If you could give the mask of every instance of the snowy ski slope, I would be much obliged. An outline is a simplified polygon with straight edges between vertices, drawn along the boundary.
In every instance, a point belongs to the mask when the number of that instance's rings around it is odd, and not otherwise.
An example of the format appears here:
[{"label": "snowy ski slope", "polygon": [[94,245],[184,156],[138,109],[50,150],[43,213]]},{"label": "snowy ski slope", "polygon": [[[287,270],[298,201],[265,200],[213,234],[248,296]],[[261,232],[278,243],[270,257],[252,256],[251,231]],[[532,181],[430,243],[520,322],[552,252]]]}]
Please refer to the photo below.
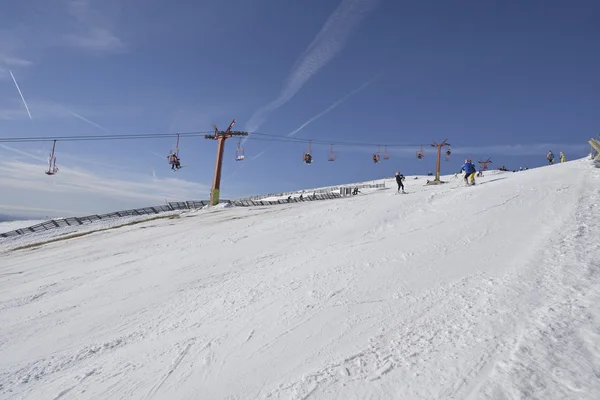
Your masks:
[{"label": "snowy ski slope", "polygon": [[460,186],[460,178],[441,186],[423,186],[424,180],[405,180],[409,194],[396,196],[390,188],[339,200],[250,208],[209,209],[100,232],[30,248],[14,250],[16,242],[0,243],[0,399],[485,399],[600,399],[600,170],[592,167],[590,160],[579,160],[518,173],[490,174],[473,187]]}]

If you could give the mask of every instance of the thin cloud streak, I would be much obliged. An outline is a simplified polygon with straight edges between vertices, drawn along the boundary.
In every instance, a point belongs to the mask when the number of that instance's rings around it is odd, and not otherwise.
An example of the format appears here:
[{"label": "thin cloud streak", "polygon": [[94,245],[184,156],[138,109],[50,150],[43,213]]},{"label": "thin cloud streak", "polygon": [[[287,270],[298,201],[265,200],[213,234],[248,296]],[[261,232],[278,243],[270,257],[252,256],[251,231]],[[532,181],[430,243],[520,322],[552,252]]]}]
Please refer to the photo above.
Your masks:
[{"label": "thin cloud streak", "polygon": [[[164,161],[164,160],[167,160],[167,156],[160,155],[160,154],[154,151],[150,150],[148,152],[153,155],[159,158]],[[165,161],[166,164],[167,161]]]},{"label": "thin cloud streak", "polygon": [[47,160],[30,153],[11,147],[4,144],[0,144],[0,148],[1,147],[13,153],[21,154],[22,155],[39,161],[43,161],[46,162]]},{"label": "thin cloud streak", "polygon": [[539,143],[535,144],[525,144],[503,145],[491,145],[478,147],[474,146],[456,147],[452,147],[453,154],[485,154],[496,155],[515,156],[540,155],[544,157],[551,148],[556,154],[560,151],[572,153],[585,152],[585,149],[589,148],[589,145],[584,143],[580,144]]},{"label": "thin cloud streak", "polygon": [[[346,101],[351,97],[357,94],[366,88],[381,76],[377,75],[342,97],[335,101],[329,106],[324,110],[320,112],[316,115],[310,118],[299,127],[294,130],[287,135],[288,137],[292,137],[303,129],[311,123],[327,114],[339,106]],[[268,151],[269,146],[262,151],[258,154],[248,161],[253,161],[261,157]],[[240,168],[229,176],[226,178],[228,179],[234,176],[243,166],[243,164]]]},{"label": "thin cloud streak", "polygon": [[268,148],[264,150],[257,155],[252,158],[251,161],[252,161],[262,156],[268,149]]},{"label": "thin cloud streak", "polygon": [[295,95],[309,79],[326,65],[345,48],[348,38],[358,27],[363,20],[378,4],[380,0],[343,0],[330,16],[320,31],[295,64],[279,97],[256,111],[246,125],[246,131],[255,131],[266,119],[268,114],[282,106],[295,96]]},{"label": "thin cloud streak", "polygon": [[28,106],[25,100],[21,90],[12,72],[12,71],[9,70],[9,72],[17,89],[25,107],[29,116],[30,119],[33,123],[33,119]]},{"label": "thin cloud streak", "polygon": [[360,86],[352,91],[341,98],[337,100],[324,110],[316,115],[312,117],[304,123],[298,128],[293,131],[287,135],[288,137],[293,136],[311,123],[318,119],[327,114],[349,99],[349,98],[365,89],[367,87],[374,81],[379,78],[377,76],[364,83]]},{"label": "thin cloud streak", "polygon": [[79,119],[108,133],[110,133],[110,130],[80,115],[70,110],[65,108],[65,110],[75,117]]},{"label": "thin cloud streak", "polygon": [[16,68],[28,67],[34,64],[31,61],[14,57],[8,56],[4,53],[0,53],[0,80],[3,80],[4,78],[8,78],[10,69],[11,67]]},{"label": "thin cloud streak", "polygon": [[22,213],[33,211],[37,214],[42,213],[52,213],[56,214],[65,212],[65,210],[54,209],[50,209],[34,207],[28,207],[20,205],[0,204],[0,210],[11,210],[18,211]]},{"label": "thin cloud streak", "polygon": [[105,24],[105,17],[98,10],[92,9],[92,5],[90,0],[70,0],[66,2],[67,12],[73,16],[77,22],[79,28],[76,33],[70,34],[64,36],[65,44],[85,50],[99,53],[104,52],[108,53],[124,51],[127,47],[125,43],[110,30]]},{"label": "thin cloud streak", "polygon": [[12,160],[0,159],[0,186],[6,190],[2,201],[7,207],[11,205],[25,211],[29,208],[63,209],[70,210],[70,214],[109,212],[117,209],[134,208],[160,204],[166,198],[176,201],[203,199],[207,197],[209,192],[208,186],[175,178],[157,178],[149,174],[137,174],[125,177],[121,174],[113,178],[102,177],[90,171],[77,168],[63,167],[57,175],[50,178],[43,173],[39,164]]},{"label": "thin cloud streak", "polygon": [[[370,85],[374,81],[378,78],[378,76],[371,79],[334,102],[328,107],[324,110],[320,112],[316,115],[310,118],[299,127],[294,130],[285,136],[291,137],[295,135],[311,123],[327,114],[336,108],[347,100],[354,95],[360,92]],[[267,148],[252,158],[250,161],[253,161],[259,158],[266,153],[269,147]]]},{"label": "thin cloud streak", "polygon": [[[342,97],[333,102],[333,103],[324,110],[320,112],[316,115],[310,118],[300,126],[285,136],[291,137],[295,135],[307,126],[316,120],[324,116],[339,106],[346,101],[352,96],[357,94],[363,90],[367,87],[377,79],[379,78],[379,75],[364,83],[358,87]],[[268,146],[267,148],[251,159],[250,161],[254,161],[263,155],[268,150]]]},{"label": "thin cloud streak", "polygon": [[[589,145],[583,144],[536,143],[538,144],[492,145],[482,146],[452,146],[452,156],[462,155],[474,157],[513,156],[531,156],[540,155],[544,158],[549,149],[553,149],[554,152],[562,151],[567,155],[574,154],[571,159],[578,157],[579,154],[584,155],[588,153]],[[377,147],[344,145],[334,145],[334,149],[339,158],[345,153],[373,154],[377,149]],[[406,147],[388,147],[387,149],[392,157],[411,158],[416,157],[416,153],[420,148],[420,146],[408,146]],[[437,151],[429,146],[422,146],[426,157],[423,159],[434,159]],[[324,152],[327,146],[323,145],[312,145],[316,148],[323,147]]]}]

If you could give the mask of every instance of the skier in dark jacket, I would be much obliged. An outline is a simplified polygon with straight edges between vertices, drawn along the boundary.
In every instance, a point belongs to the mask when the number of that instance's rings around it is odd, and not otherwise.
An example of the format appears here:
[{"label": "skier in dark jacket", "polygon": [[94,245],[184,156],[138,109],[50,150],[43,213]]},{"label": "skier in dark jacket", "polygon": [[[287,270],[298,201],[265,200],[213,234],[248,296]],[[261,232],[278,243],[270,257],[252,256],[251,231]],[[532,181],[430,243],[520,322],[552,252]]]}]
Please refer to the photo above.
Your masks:
[{"label": "skier in dark jacket", "polygon": [[398,192],[402,191],[402,193],[406,193],[404,190],[404,186],[402,181],[405,179],[404,175],[403,175],[398,172],[396,172],[396,176],[395,176],[397,184],[398,184]]}]

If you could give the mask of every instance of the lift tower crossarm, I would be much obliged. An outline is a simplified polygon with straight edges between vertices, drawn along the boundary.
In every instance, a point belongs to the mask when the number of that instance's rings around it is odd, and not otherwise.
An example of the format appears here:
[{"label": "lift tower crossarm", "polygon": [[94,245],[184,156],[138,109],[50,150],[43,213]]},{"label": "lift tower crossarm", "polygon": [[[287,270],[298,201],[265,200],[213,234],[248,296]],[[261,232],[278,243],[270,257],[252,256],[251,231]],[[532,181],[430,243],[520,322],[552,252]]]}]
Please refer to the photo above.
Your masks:
[{"label": "lift tower crossarm", "polygon": [[488,168],[488,164],[492,163],[491,158],[488,158],[488,159],[484,161],[480,160],[479,159],[478,163],[482,164],[482,171],[486,171]]}]

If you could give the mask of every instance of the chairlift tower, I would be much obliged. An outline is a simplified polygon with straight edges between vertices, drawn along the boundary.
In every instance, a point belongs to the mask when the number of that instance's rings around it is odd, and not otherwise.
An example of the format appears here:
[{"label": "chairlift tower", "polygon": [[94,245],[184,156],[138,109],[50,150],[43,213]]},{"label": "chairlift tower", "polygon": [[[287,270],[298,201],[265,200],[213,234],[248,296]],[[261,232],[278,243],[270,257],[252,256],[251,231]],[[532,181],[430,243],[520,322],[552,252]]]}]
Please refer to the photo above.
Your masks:
[{"label": "chairlift tower", "polygon": [[434,143],[430,146],[438,148],[437,149],[437,155],[436,172],[435,179],[426,183],[429,185],[434,185],[436,184],[447,183],[440,180],[441,155],[442,148],[447,146],[450,147],[450,143],[447,143],[447,139],[445,139],[442,143],[438,144],[438,143],[434,141]]},{"label": "chairlift tower", "polygon": [[491,158],[488,158],[488,159],[484,161],[480,160],[477,162],[480,164],[482,164],[482,171],[487,171],[488,167],[488,164],[492,163]]},{"label": "chairlift tower", "polygon": [[226,131],[219,131],[216,125],[213,124],[214,131],[214,135],[205,135],[205,139],[218,140],[216,162],[214,176],[210,199],[210,205],[216,205],[219,203],[220,195],[220,186],[222,163],[223,158],[225,141],[229,138],[235,136],[248,136],[249,132],[235,131],[231,130],[237,120],[233,119]]}]

